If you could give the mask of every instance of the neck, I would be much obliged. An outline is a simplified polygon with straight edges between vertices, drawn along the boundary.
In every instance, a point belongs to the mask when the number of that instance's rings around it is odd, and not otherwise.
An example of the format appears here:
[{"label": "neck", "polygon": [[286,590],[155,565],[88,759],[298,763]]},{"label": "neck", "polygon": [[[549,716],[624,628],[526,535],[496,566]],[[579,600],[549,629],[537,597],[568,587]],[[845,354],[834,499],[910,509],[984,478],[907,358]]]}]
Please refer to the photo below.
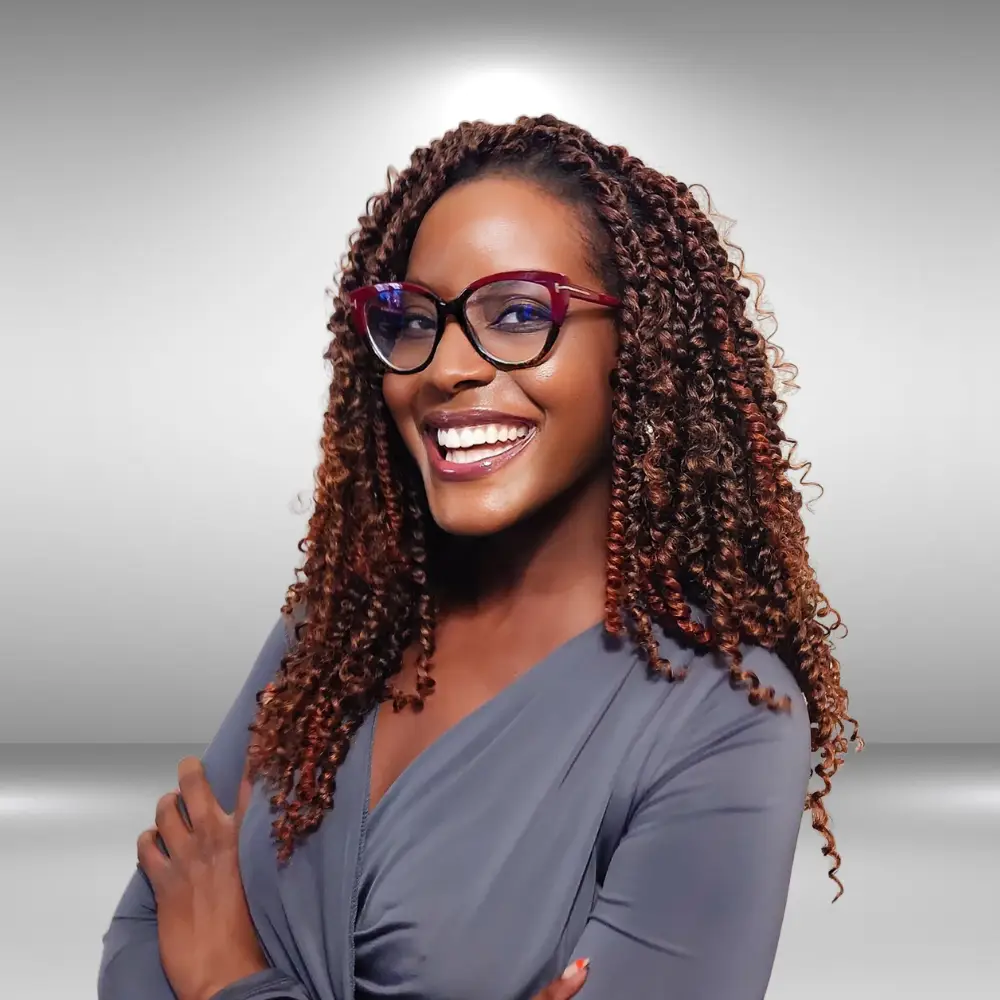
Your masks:
[{"label": "neck", "polygon": [[580,484],[512,527],[486,537],[461,537],[434,530],[430,573],[444,617],[485,619],[497,622],[544,618],[581,623],[581,629],[601,619],[605,601],[608,518],[611,487],[605,475]]}]

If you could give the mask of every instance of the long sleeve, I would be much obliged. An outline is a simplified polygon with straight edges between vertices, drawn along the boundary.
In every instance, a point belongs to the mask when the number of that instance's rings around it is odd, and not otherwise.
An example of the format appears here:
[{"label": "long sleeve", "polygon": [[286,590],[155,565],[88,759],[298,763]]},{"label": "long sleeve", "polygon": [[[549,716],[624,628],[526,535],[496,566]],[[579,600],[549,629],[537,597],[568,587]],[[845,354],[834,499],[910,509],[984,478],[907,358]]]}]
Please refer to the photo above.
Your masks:
[{"label": "long sleeve", "polygon": [[810,733],[806,704],[789,671],[768,651],[750,646],[745,652],[745,666],[793,700],[790,715],[749,704],[745,691],[732,691],[722,671],[680,735],[650,752],[626,830],[611,859],[589,919],[574,955],[592,959],[588,980],[577,996],[582,1000],[760,1000],[765,996],[783,921],[792,864],[809,777]]},{"label": "long sleeve", "polygon": [[[126,888],[103,939],[103,950],[98,977],[98,1000],[175,1000],[175,995],[163,971],[159,956],[156,905],[153,892],[143,872],[137,868]],[[234,808],[250,735],[248,729],[256,710],[256,695],[272,680],[287,647],[287,636],[284,620],[280,618],[267,637],[247,679],[202,758],[206,776],[215,795],[224,809],[230,812]],[[214,1000],[311,1000],[304,987],[279,970],[271,969],[245,978],[221,991]]]}]

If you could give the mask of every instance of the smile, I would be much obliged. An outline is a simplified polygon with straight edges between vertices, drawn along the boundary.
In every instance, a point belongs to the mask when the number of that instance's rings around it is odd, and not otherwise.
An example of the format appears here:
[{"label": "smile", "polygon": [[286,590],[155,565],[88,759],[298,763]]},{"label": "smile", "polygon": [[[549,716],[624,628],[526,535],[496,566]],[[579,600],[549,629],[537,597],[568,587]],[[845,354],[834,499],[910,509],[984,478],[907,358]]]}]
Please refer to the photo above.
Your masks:
[{"label": "smile", "polygon": [[499,423],[427,428],[424,438],[432,471],[440,477],[451,481],[475,479],[493,473],[522,452],[535,436],[536,426],[522,423]]}]

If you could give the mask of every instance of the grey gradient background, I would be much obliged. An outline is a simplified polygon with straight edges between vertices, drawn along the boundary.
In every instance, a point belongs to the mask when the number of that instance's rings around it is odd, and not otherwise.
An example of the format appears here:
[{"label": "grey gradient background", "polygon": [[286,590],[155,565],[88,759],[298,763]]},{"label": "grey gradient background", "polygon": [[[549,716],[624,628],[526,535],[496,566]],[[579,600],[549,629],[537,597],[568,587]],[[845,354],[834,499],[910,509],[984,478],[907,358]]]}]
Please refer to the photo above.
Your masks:
[{"label": "grey gradient background", "polygon": [[100,935],[134,862],[134,844],[184,752],[198,752],[220,721],[273,622],[299,559],[326,390],[326,291],[367,197],[382,187],[386,168],[466,117],[508,121],[520,113],[555,112],[711,194],[777,317],[776,341],[800,370],[785,425],[826,492],[805,515],[816,573],[851,631],[836,649],[868,750],[848,759],[829,800],[849,891],[833,908],[818,837],[805,822],[770,997],[996,996],[1000,810],[1000,674],[996,644],[1000,392],[996,265],[1000,216],[1000,15],[986,3],[661,3],[324,3],[44,2],[5,4],[0,12],[0,868],[0,970],[31,997],[92,998]]}]

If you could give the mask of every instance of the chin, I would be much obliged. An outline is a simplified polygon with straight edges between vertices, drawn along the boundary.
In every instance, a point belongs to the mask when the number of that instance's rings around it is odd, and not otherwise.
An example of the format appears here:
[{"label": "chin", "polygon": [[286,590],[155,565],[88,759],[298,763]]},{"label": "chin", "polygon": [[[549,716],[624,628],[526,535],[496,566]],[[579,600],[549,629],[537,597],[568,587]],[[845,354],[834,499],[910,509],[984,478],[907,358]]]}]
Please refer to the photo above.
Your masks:
[{"label": "chin", "polygon": [[453,509],[451,504],[438,505],[432,503],[429,509],[436,524],[442,531],[454,536],[471,538],[492,536],[507,529],[524,519],[527,513],[519,510],[508,510],[478,509],[463,503],[462,509]]},{"label": "chin", "polygon": [[426,493],[430,513],[436,524],[441,530],[451,535],[474,538],[491,536],[510,528],[527,518],[537,506],[515,497],[515,491],[509,488],[505,490],[483,489],[480,484],[449,484],[442,487],[436,484]]}]

